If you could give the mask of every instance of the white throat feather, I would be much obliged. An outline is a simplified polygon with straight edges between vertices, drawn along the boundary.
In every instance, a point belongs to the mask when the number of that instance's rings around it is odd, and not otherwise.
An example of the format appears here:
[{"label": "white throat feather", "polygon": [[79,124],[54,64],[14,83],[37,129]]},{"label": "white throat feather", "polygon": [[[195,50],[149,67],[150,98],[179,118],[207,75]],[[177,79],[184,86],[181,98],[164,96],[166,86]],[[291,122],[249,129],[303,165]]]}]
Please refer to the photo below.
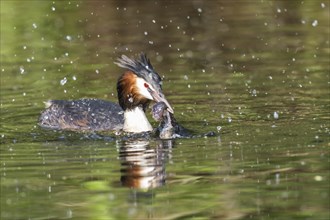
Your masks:
[{"label": "white throat feather", "polygon": [[136,133],[152,131],[152,127],[147,118],[144,111],[143,111],[142,107],[136,107],[132,109],[127,109],[124,113],[124,123],[123,130],[126,132],[132,132]]}]

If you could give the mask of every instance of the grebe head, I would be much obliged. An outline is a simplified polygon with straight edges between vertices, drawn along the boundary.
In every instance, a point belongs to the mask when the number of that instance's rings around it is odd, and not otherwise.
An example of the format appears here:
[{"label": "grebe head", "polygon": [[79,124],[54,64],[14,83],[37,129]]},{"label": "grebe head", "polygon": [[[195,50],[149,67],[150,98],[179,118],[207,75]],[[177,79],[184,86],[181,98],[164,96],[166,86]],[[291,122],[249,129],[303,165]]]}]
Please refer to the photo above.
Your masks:
[{"label": "grebe head", "polygon": [[146,55],[142,53],[139,58],[135,60],[131,59],[124,55],[121,56],[115,64],[128,70],[118,79],[117,88],[119,103],[123,110],[130,110],[138,106],[142,106],[144,110],[152,99],[156,102],[164,102],[166,105],[169,112],[174,113],[172,108],[166,99],[162,91],[162,82],[161,78],[157,72],[153,68],[149,60]]}]

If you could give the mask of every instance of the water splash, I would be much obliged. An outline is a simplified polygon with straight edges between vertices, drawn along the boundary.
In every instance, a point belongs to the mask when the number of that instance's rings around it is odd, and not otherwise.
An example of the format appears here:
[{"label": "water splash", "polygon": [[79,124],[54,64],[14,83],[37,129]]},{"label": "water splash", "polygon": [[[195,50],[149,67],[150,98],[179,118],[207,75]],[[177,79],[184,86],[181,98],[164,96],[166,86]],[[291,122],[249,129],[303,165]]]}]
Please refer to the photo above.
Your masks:
[{"label": "water splash", "polygon": [[66,84],[67,82],[67,78],[65,76],[61,81],[60,79],[60,83],[62,86]]}]

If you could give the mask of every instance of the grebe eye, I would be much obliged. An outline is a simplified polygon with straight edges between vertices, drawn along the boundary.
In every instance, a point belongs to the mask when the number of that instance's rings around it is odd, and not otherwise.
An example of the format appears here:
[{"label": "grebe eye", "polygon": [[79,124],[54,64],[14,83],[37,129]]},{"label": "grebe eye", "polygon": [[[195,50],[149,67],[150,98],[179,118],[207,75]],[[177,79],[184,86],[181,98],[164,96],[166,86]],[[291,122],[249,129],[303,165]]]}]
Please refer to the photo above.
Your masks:
[{"label": "grebe eye", "polygon": [[146,83],[144,83],[144,87],[147,88],[149,88],[149,85]]}]

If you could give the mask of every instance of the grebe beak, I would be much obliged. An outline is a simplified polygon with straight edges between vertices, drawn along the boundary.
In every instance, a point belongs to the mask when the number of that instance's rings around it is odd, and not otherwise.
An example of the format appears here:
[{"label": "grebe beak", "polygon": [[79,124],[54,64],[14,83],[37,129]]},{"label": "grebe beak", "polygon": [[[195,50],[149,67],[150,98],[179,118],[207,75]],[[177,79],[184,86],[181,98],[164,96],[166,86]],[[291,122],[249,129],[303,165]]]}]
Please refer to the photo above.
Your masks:
[{"label": "grebe beak", "polygon": [[174,111],[171,106],[168,102],[165,97],[162,93],[159,93],[151,89],[148,89],[149,93],[150,93],[154,100],[154,101],[159,102],[164,102],[167,107],[167,109],[170,113],[174,114]]}]

